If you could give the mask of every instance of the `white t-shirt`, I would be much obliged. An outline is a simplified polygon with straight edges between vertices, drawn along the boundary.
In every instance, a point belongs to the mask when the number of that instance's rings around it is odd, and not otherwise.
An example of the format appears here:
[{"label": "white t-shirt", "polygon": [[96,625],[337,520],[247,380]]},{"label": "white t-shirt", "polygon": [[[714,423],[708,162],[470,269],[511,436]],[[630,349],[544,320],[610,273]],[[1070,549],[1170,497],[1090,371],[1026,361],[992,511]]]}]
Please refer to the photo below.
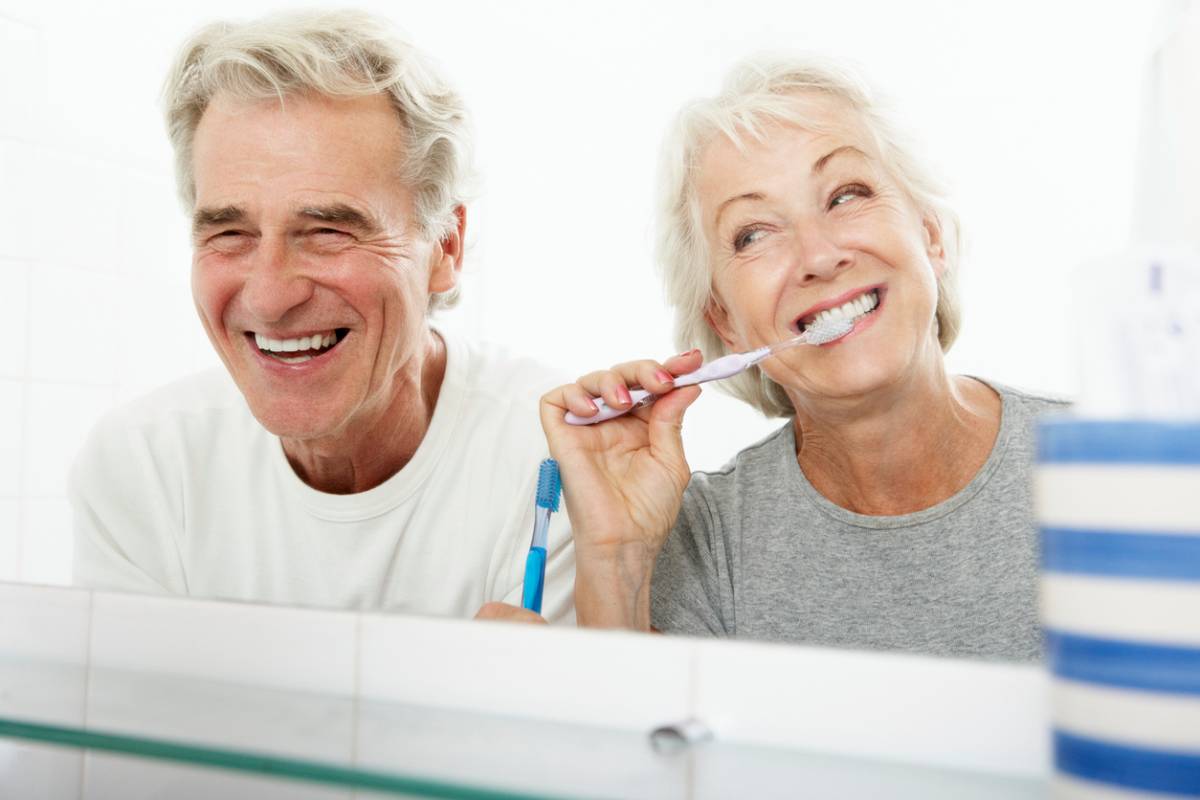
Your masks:
[{"label": "white t-shirt", "polygon": [[[75,517],[75,580],[87,587],[344,609],[377,610],[450,616],[472,616],[486,600],[520,604],[525,560],[532,532],[538,463],[549,454],[536,412],[538,396],[565,379],[540,365],[483,345],[472,344],[439,330],[446,344],[448,363],[429,430],[410,462],[384,483],[360,494],[336,495],[318,492],[301,481],[286,460],[280,441],[253,417],[242,395],[224,369],[215,369],[174,383],[105,416],[93,431],[74,465],[69,489]],[[573,620],[574,553],[563,503],[551,526],[543,614],[552,620]]]}]

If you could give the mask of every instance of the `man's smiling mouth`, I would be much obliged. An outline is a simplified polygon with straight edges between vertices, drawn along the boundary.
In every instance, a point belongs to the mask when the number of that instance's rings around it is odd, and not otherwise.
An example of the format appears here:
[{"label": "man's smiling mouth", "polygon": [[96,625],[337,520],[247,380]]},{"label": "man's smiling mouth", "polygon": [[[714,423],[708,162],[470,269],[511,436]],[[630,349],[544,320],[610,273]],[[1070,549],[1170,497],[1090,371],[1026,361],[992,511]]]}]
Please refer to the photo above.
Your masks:
[{"label": "man's smiling mouth", "polygon": [[350,330],[344,327],[297,338],[275,339],[256,332],[253,333],[254,342],[260,352],[281,363],[288,364],[300,364],[327,353],[339,344]]}]

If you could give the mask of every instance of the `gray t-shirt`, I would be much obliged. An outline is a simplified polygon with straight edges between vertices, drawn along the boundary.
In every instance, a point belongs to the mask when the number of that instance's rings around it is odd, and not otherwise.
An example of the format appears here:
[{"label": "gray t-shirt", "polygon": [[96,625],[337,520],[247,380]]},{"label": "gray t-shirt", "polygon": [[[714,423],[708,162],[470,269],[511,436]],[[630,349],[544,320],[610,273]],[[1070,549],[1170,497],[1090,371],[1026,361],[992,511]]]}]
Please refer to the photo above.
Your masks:
[{"label": "gray t-shirt", "polygon": [[1064,401],[1029,394],[988,382],[1002,397],[1002,409],[998,437],[985,464],[963,490],[933,507],[900,516],[862,516],[830,502],[810,484],[797,463],[793,422],[743,451],[719,472],[694,472],[684,496],[681,512],[658,560],[652,583],[652,624],[663,632],[737,637],[850,648],[905,651],[944,656],[1034,660],[1041,654],[1037,614],[1037,538],[1031,499],[1035,417],[1067,407]]}]

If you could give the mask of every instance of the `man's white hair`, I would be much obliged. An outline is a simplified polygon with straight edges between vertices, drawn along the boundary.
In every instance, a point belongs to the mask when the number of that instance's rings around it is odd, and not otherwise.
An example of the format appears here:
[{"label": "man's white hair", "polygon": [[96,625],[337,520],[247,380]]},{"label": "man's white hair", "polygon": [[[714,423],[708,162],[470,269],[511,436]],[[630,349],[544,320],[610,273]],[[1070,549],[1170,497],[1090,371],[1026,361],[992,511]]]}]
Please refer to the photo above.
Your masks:
[{"label": "man's white hair", "polygon": [[[840,99],[852,113],[857,114],[875,139],[884,167],[925,218],[932,219],[941,229],[946,269],[938,280],[937,333],[942,350],[947,352],[957,336],[961,320],[956,278],[962,247],[959,223],[938,180],[919,159],[867,84],[853,70],[819,57],[757,56],[734,65],[718,95],[689,102],[680,112],[664,143],[659,166],[659,198],[656,223],[656,259],[662,271],[669,303],[675,308],[675,341],[681,351],[699,346],[709,359],[726,351],[725,343],[708,325],[705,312],[713,298],[713,261],[704,235],[695,184],[700,159],[706,147],[719,135],[743,149],[747,136],[762,142],[769,122],[794,124],[812,131],[821,127],[805,115],[795,96],[800,93],[816,93]],[[757,367],[721,383],[724,390],[771,416],[791,416],[795,410],[783,389]]]},{"label": "man's white hair", "polygon": [[[207,106],[219,92],[250,101],[313,93],[331,97],[357,97],[386,92],[395,108],[404,136],[405,165],[398,178],[414,192],[416,221],[423,236],[439,241],[456,228],[456,209],[465,202],[471,175],[471,132],[463,101],[427,57],[393,31],[387,21],[363,12],[342,10],[330,12],[286,12],[243,23],[217,22],[201,28],[185,43],[165,83],[163,94],[168,132],[175,153],[177,188],[187,211],[194,210],[193,139]],[[451,307],[458,299],[457,289],[431,297],[430,309]]]}]

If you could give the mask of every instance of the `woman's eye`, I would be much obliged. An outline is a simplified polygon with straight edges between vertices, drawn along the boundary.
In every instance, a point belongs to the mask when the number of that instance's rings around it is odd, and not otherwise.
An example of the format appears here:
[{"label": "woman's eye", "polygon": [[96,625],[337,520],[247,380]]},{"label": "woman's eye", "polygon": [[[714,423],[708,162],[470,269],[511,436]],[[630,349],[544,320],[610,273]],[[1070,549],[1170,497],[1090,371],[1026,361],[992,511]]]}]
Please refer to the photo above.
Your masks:
[{"label": "woman's eye", "polygon": [[737,233],[734,239],[733,244],[735,252],[740,251],[762,238],[765,234],[764,230],[760,228],[748,228]]},{"label": "woman's eye", "polygon": [[860,184],[855,184],[839,188],[833,195],[830,200],[829,207],[832,208],[839,206],[855,198],[869,197],[872,194],[869,188]]}]

